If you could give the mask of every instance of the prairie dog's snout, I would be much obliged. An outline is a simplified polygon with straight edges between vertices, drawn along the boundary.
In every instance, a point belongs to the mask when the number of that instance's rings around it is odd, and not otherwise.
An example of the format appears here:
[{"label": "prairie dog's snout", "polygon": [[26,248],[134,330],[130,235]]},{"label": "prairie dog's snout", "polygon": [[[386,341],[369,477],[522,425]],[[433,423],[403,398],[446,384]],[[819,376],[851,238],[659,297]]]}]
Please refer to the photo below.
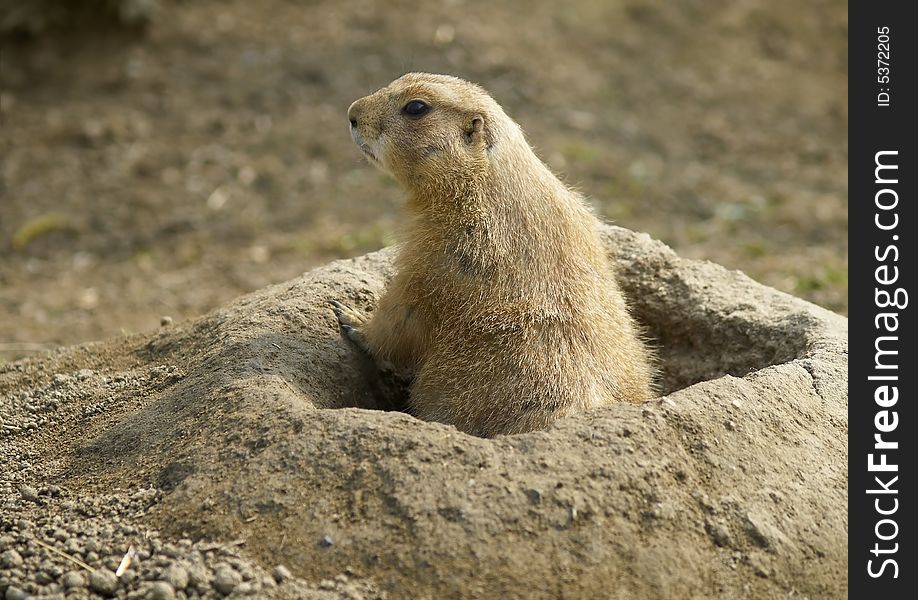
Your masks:
[{"label": "prairie dog's snout", "polygon": [[364,124],[362,117],[362,107],[365,103],[366,98],[360,98],[352,103],[348,108],[347,115],[350,125],[351,132],[359,131],[360,126]]},{"label": "prairie dog's snout", "polygon": [[358,119],[357,110],[355,110],[358,100],[351,104],[347,112],[348,118],[352,129],[356,128],[358,124]]},{"label": "prairie dog's snout", "polygon": [[351,104],[347,112],[350,128],[351,137],[355,143],[361,150],[365,156],[370,159],[373,164],[380,165],[380,160],[381,150],[376,143],[378,136],[378,130],[370,130],[364,109],[366,105],[367,98],[361,98]]}]

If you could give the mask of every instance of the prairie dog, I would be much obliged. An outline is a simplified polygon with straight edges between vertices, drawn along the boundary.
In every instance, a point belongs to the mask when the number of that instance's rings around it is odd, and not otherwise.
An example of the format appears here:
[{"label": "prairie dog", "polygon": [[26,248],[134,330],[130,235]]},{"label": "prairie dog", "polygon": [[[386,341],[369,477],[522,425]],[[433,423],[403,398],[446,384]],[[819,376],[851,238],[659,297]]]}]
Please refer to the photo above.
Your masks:
[{"label": "prairie dog", "polygon": [[521,129],[481,87],[451,76],[410,72],[374,93],[355,101],[348,110],[352,137],[369,161],[394,177],[406,190],[411,219],[396,257],[396,272],[371,317],[334,302],[341,328],[378,363],[413,376],[408,407],[417,418],[451,424],[469,434],[487,437],[543,429],[558,418],[612,402],[640,402],[652,398],[652,355],[642,342],[598,235],[598,221],[579,194],[566,187],[532,151]]}]

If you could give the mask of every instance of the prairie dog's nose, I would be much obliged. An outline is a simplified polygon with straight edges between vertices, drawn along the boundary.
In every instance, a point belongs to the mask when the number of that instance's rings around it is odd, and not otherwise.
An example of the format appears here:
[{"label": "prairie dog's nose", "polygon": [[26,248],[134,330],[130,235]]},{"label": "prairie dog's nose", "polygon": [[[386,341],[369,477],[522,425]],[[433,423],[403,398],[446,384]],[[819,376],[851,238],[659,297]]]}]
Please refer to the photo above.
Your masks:
[{"label": "prairie dog's nose", "polygon": [[350,124],[352,128],[356,128],[358,126],[359,120],[358,121],[360,111],[359,108],[360,99],[351,104],[348,110],[348,117]]}]

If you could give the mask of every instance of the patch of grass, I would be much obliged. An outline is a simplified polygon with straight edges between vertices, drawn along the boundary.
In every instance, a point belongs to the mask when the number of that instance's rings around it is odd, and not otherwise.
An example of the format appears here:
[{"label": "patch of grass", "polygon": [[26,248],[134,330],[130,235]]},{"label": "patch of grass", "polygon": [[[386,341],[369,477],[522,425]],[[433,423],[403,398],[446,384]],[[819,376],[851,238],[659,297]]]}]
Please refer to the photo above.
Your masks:
[{"label": "patch of grass", "polygon": [[834,286],[848,286],[848,273],[847,269],[832,267],[828,267],[825,272],[825,278],[828,283]]},{"label": "patch of grass", "polygon": [[846,270],[833,267],[829,267],[821,271],[814,274],[797,276],[795,284],[795,291],[801,294],[805,294],[822,290],[840,287],[846,287],[848,283],[848,274]]},{"label": "patch of grass", "polygon": [[631,217],[634,213],[632,206],[626,203],[606,202],[600,207],[600,211],[603,217],[613,221],[625,220]]},{"label": "patch of grass", "polygon": [[386,232],[380,227],[376,226],[372,226],[352,233],[345,234],[336,238],[331,245],[334,250],[343,253],[350,254],[356,252],[361,252],[378,249],[386,245]]},{"label": "patch of grass", "polygon": [[378,223],[353,231],[342,231],[343,227],[333,227],[310,232],[299,240],[294,246],[302,254],[311,257],[316,255],[347,256],[352,256],[375,250],[396,243],[395,233],[391,228]]},{"label": "patch of grass", "polygon": [[754,242],[748,242],[742,246],[742,251],[744,255],[750,258],[759,258],[769,254],[769,248],[765,243],[758,241]]},{"label": "patch of grass", "polygon": [[572,162],[582,162],[589,163],[594,162],[599,159],[601,153],[597,148],[583,143],[570,143],[563,148],[562,153],[566,160]]},{"label": "patch of grass", "polygon": [[28,221],[18,228],[12,237],[11,243],[14,249],[18,251],[24,251],[30,243],[41,237],[57,231],[76,229],[68,218],[61,213],[51,212],[39,216]]}]

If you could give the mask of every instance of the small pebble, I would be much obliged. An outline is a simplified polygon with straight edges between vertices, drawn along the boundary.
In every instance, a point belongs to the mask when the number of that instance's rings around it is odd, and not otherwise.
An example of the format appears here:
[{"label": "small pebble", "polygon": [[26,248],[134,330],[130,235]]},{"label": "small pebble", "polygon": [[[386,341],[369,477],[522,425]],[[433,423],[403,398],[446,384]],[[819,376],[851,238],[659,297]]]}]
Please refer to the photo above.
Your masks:
[{"label": "small pebble", "polygon": [[164,581],[158,581],[153,583],[149,590],[148,597],[151,600],[174,600],[175,596],[175,592],[172,586],[168,583]]},{"label": "small pebble", "polygon": [[176,590],[183,590],[188,586],[189,580],[189,573],[183,566],[177,563],[172,563],[164,572],[162,578],[166,582]]},{"label": "small pebble", "polygon": [[292,574],[287,567],[282,565],[278,565],[273,569],[272,574],[273,579],[278,583],[280,583],[291,578]]},{"label": "small pebble", "polygon": [[129,585],[139,578],[138,572],[136,566],[138,563],[136,561],[131,564],[135,567],[127,570],[119,577],[120,581],[124,583],[125,585]]},{"label": "small pebble", "polygon": [[241,581],[241,576],[233,568],[226,566],[221,566],[216,569],[213,584],[214,588],[222,595],[229,595]]},{"label": "small pebble", "polygon": [[38,490],[32,486],[26,485],[22,485],[20,488],[20,495],[24,500],[37,503],[39,501],[39,497]]},{"label": "small pebble", "polygon": [[173,318],[170,316],[162,316],[160,319],[160,324],[162,327],[166,327],[172,325],[173,323]]},{"label": "small pebble", "polygon": [[329,535],[326,535],[321,538],[320,543],[321,547],[329,547],[333,546],[334,543],[332,539]]},{"label": "small pebble", "polygon": [[90,574],[89,581],[90,587],[95,591],[104,596],[110,596],[114,595],[118,587],[119,582],[117,576],[111,571],[107,569],[97,569]]},{"label": "small pebble", "polygon": [[47,585],[51,583],[55,580],[50,574],[45,571],[40,571],[35,574],[34,578],[35,582],[41,585]]},{"label": "small pebble", "polygon": [[86,586],[86,580],[82,573],[75,571],[71,571],[62,576],[61,583],[65,589],[69,589],[82,588]]},{"label": "small pebble", "polygon": [[28,596],[26,592],[14,586],[9,586],[6,591],[5,596],[5,600],[27,600]]},{"label": "small pebble", "polygon": [[236,596],[243,596],[251,594],[255,589],[251,583],[244,581],[239,583],[234,590]]},{"label": "small pebble", "polygon": [[705,527],[713,542],[718,546],[728,548],[733,545],[732,539],[729,533],[722,525],[715,523],[708,523]]},{"label": "small pebble", "polygon": [[0,563],[4,568],[13,569],[22,566],[24,561],[21,555],[15,549],[11,549],[0,554]]},{"label": "small pebble", "polygon": [[202,591],[208,588],[212,577],[207,567],[200,563],[196,563],[189,566],[187,570],[189,581],[189,585]]}]

